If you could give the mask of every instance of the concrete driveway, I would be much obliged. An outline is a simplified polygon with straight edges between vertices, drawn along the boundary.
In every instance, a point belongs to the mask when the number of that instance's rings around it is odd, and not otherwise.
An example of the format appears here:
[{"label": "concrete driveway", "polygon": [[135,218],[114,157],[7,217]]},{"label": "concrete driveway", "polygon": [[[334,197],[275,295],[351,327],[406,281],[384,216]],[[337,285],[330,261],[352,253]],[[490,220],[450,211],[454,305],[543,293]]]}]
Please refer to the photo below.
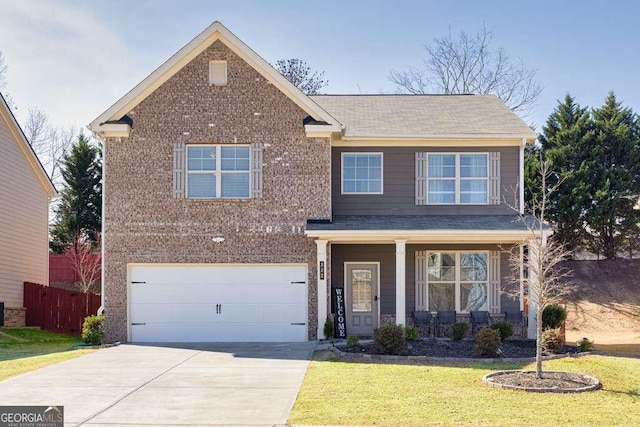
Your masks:
[{"label": "concrete driveway", "polygon": [[287,344],[207,344],[183,346],[123,345],[102,350],[0,382],[0,401],[2,405],[64,405],[65,425],[110,425],[238,425],[264,426],[284,425],[295,400],[316,342]]}]

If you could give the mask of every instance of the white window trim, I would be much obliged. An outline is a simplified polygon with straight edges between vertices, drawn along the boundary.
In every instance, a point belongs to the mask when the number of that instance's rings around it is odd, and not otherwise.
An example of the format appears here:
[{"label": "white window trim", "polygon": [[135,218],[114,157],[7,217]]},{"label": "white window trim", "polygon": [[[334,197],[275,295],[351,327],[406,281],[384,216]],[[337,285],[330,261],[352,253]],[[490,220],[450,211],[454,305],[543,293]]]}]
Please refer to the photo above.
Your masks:
[{"label": "white window trim", "polygon": [[[185,147],[185,198],[195,200],[245,200],[251,198],[251,144],[187,144]],[[221,164],[222,162],[221,147],[248,147],[250,152],[249,165],[249,169],[245,171],[222,171]],[[213,171],[189,171],[188,164],[188,150],[192,147],[216,147],[216,169]],[[243,173],[249,174],[249,195],[246,197],[222,197],[222,180],[221,178],[223,173],[226,174],[245,174]],[[216,181],[215,197],[197,197],[189,195],[188,178],[190,174],[208,174],[215,175]]]},{"label": "white window trim", "polygon": [[[490,182],[489,171],[489,163],[490,157],[488,152],[427,152],[426,164],[427,172],[425,179],[426,179],[426,205],[446,205],[451,206],[455,205],[474,206],[482,206],[490,204],[489,189]],[[485,155],[487,160],[487,176],[484,178],[461,178],[460,173],[460,155]],[[460,182],[463,180],[481,180],[483,179],[486,181],[487,187],[485,203],[460,203]],[[455,177],[429,178],[429,157],[432,155],[455,155]],[[430,188],[430,180],[455,180],[455,203],[444,203],[430,202],[429,200]]]},{"label": "white window trim", "polygon": [[[454,300],[455,311],[459,313],[470,313],[467,311],[462,311],[460,307],[460,292],[461,284],[470,283],[485,283],[487,290],[487,311],[489,311],[490,274],[489,269],[490,255],[490,251],[478,250],[432,250],[430,251],[426,251],[425,270],[424,275],[425,285],[425,299],[426,303],[425,307],[428,311],[429,305],[429,285],[428,268],[429,255],[437,253],[454,253],[456,262],[454,292]],[[487,275],[485,281],[460,281],[461,269],[460,261],[462,253],[485,254],[487,261]],[[452,283],[445,281],[440,282],[432,282],[435,283]],[[436,313],[433,310],[432,313]]]},{"label": "white window trim", "polygon": [[[380,195],[384,194],[384,156],[383,152],[341,152],[341,195]],[[380,155],[381,165],[380,192],[344,192],[344,155]]]}]

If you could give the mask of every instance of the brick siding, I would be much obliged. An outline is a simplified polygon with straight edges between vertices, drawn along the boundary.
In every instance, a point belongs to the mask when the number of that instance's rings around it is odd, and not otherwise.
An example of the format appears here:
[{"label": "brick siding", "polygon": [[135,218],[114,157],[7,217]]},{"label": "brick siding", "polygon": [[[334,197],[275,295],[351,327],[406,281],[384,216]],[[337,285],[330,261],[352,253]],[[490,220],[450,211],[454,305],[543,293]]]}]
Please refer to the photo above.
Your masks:
[{"label": "brick siding", "polygon": [[[216,41],[137,106],[128,115],[134,120],[130,138],[110,138],[106,141],[105,280],[107,340],[127,340],[127,263],[307,263],[309,274],[308,328],[310,339],[315,339],[317,327],[316,245],[303,234],[307,218],[330,218],[330,144],[327,138],[306,138],[302,122],[307,114],[220,41]],[[226,144],[264,142],[264,193],[262,198],[245,200],[193,200],[172,198],[172,147],[175,142]],[[228,60],[228,86],[209,86],[208,65],[210,60]],[[210,239],[217,234],[224,236],[226,241],[218,246]]]}]

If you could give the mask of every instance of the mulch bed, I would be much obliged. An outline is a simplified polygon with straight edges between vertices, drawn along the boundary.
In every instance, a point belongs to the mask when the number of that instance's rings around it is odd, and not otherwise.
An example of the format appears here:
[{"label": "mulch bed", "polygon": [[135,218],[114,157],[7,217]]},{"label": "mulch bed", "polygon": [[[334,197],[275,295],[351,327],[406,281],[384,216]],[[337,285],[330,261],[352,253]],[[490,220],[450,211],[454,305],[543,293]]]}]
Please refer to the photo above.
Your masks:
[{"label": "mulch bed", "polygon": [[[408,342],[407,347],[398,355],[405,356],[420,356],[450,358],[476,358],[474,351],[474,342],[470,340],[455,341],[446,339],[435,339],[431,338]],[[523,339],[516,339],[514,340],[507,340],[502,343],[499,356],[506,358],[526,358],[535,357],[536,353],[536,345],[535,340]],[[378,352],[373,343],[367,343],[352,347],[338,346],[341,351],[347,353],[357,353],[378,355],[383,353]],[[577,348],[574,346],[564,346],[553,354],[578,353]]]},{"label": "mulch bed", "polygon": [[486,384],[491,386],[509,389],[514,389],[532,392],[553,392],[566,393],[590,391],[599,389],[601,385],[598,379],[584,374],[565,372],[543,371],[542,378],[536,378],[536,371],[519,371],[499,371],[486,375],[483,380]]}]

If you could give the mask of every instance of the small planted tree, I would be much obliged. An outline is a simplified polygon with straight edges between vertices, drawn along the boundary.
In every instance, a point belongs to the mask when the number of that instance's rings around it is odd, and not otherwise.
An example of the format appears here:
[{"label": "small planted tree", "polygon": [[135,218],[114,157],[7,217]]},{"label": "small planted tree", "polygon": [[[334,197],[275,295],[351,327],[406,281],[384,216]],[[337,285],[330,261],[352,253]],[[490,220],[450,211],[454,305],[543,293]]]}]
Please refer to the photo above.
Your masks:
[{"label": "small planted tree", "polygon": [[66,251],[66,255],[71,261],[74,270],[78,278],[76,285],[81,292],[87,293],[92,290],[101,278],[101,238],[100,233],[95,233],[94,241],[83,235],[79,232],[75,237],[73,242]]},{"label": "small planted tree", "polygon": [[[520,251],[510,251],[510,264],[514,273],[512,277],[512,282],[517,283],[523,281],[525,296],[537,306],[536,315],[536,378],[542,378],[542,357],[543,347],[542,342],[543,310],[550,305],[557,304],[571,292],[573,288],[568,280],[571,275],[570,271],[560,265],[563,260],[569,258],[571,254],[561,242],[547,239],[552,231],[548,226],[546,216],[549,203],[549,197],[562,182],[558,182],[555,186],[548,187],[547,183],[550,175],[549,162],[541,159],[538,163],[538,172],[543,190],[534,199],[529,201],[529,205],[534,215],[520,216],[528,231],[529,237],[525,243],[528,249],[527,257],[521,257]],[[519,295],[519,289],[505,290],[506,294]],[[528,272],[521,279],[519,271]]]}]

